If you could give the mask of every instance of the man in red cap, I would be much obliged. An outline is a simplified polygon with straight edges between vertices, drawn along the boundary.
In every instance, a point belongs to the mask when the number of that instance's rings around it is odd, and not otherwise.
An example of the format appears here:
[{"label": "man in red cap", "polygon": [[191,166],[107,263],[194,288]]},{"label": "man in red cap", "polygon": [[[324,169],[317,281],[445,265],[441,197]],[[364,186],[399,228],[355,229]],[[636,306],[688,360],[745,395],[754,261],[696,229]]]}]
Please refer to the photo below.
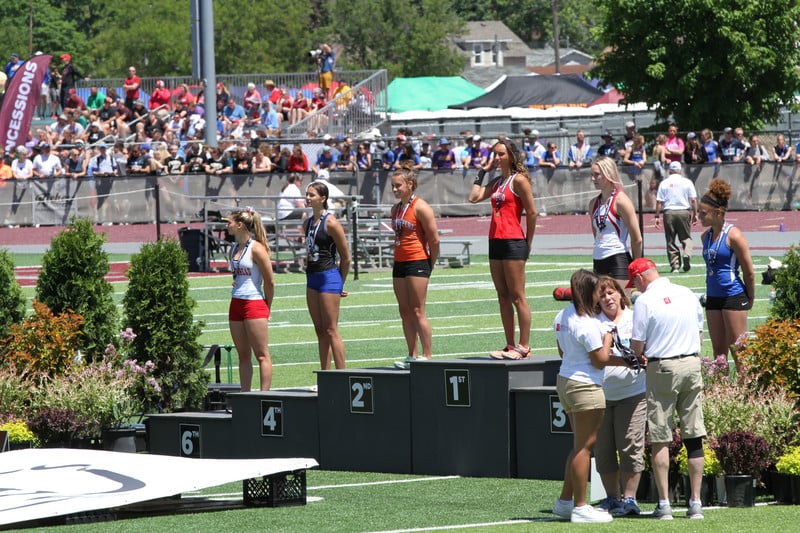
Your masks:
[{"label": "man in red cap", "polygon": [[69,97],[69,89],[74,88],[77,78],[82,78],[87,81],[90,78],[79,72],[72,62],[72,57],[69,53],[65,53],[60,56],[63,64],[61,71],[60,102],[63,110],[67,107],[67,101]]},{"label": "man in red cap", "polygon": [[647,258],[637,258],[628,265],[629,287],[634,287],[642,293],[635,301],[630,347],[646,368],[646,391],[649,429],[652,446],[652,465],[660,502],[652,515],[657,519],[672,520],[672,513],[668,493],[669,447],[673,438],[672,431],[676,412],[680,422],[681,436],[687,452],[691,492],[687,517],[693,519],[703,519],[700,492],[704,462],[702,440],[706,435],[703,417],[703,384],[699,354],[701,346],[703,330],[703,311],[698,299],[688,288],[671,283],[669,279],[659,277],[655,263]]}]

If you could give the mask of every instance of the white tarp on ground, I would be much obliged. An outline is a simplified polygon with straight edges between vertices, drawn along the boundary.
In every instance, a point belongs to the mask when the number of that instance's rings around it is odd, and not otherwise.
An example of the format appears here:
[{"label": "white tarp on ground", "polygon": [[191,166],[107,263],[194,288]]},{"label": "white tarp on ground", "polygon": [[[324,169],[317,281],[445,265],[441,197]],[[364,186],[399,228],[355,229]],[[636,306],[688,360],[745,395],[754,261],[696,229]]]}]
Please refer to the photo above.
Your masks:
[{"label": "white tarp on ground", "polygon": [[317,466],[316,460],[303,458],[231,460],[193,459],[156,455],[73,449],[35,449],[0,453],[0,525],[10,524],[94,510],[105,509],[166,497],[236,481],[311,468]]}]

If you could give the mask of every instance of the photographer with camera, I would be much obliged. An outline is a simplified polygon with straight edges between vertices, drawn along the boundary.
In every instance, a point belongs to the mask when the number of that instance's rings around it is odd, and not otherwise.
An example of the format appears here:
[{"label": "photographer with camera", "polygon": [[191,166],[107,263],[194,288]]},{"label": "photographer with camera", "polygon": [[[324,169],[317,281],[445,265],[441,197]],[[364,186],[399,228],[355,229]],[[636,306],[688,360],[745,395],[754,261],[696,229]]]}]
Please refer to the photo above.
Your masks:
[{"label": "photographer with camera", "polygon": [[335,65],[335,54],[329,44],[324,43],[319,50],[313,50],[309,53],[310,57],[316,59],[319,72],[319,87],[323,90],[326,100],[331,97],[330,91],[333,79],[333,72]]}]

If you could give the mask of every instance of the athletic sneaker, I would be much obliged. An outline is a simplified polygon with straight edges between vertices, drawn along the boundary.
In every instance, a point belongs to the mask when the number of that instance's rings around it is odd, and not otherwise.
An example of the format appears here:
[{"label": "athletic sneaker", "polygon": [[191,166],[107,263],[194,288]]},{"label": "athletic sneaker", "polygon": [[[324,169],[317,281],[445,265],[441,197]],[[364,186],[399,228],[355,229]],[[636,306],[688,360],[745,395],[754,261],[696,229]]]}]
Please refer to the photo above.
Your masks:
[{"label": "athletic sneaker", "polygon": [[622,501],[620,506],[610,511],[613,516],[636,516],[640,515],[640,509],[635,498],[631,497],[625,497]]},{"label": "athletic sneaker", "polygon": [[413,357],[409,356],[403,361],[398,361],[394,363],[395,368],[402,369],[409,369],[410,367],[410,363],[417,360]]},{"label": "athletic sneaker", "polygon": [[672,520],[673,516],[671,506],[667,505],[664,506],[658,505],[654,511],[653,510],[652,516],[657,519],[664,520]]},{"label": "athletic sneaker", "polygon": [[672,274],[679,273],[679,269],[675,267],[673,268],[672,268],[671,272]]},{"label": "athletic sneaker", "polygon": [[557,497],[553,506],[552,512],[561,518],[569,520],[571,516],[574,506],[572,501],[567,502],[563,502]]},{"label": "athletic sneaker", "polygon": [[683,262],[682,267],[684,272],[688,272],[691,268],[691,260],[690,255],[686,254],[684,255],[683,256]]},{"label": "athletic sneaker", "polygon": [[692,519],[703,519],[704,517],[702,510],[701,502],[692,502],[689,507],[686,514],[687,518]]},{"label": "athletic sneaker", "polygon": [[570,520],[573,523],[604,523],[613,521],[613,517],[609,513],[596,509],[589,505],[583,505],[585,506],[573,508]]},{"label": "athletic sneaker", "polygon": [[619,499],[609,496],[602,500],[597,506],[597,510],[608,512],[614,515],[614,511],[622,507],[622,503]]}]

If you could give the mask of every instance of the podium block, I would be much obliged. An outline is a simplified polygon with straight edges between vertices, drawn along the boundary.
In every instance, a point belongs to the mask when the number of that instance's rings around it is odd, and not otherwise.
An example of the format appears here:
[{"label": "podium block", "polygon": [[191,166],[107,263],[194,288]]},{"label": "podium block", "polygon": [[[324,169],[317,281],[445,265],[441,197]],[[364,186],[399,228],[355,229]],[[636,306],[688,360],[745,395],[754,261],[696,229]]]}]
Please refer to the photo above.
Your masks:
[{"label": "podium block", "polygon": [[411,474],[411,415],[408,371],[389,368],[370,368],[321,371],[317,371],[319,416],[320,468],[328,470],[346,470]]},{"label": "podium block", "polygon": [[221,459],[236,458],[230,440],[232,421],[231,413],[170,413],[148,415],[146,424],[148,437],[148,452],[154,454],[196,458],[210,458]]},{"label": "podium block", "polygon": [[234,449],[237,458],[270,458],[305,457],[320,460],[317,393],[304,391],[258,391],[232,394],[229,396],[233,413],[231,432],[227,437],[229,446]]},{"label": "podium block", "polygon": [[515,473],[517,447],[514,430],[516,420],[510,393],[511,388],[555,385],[560,357],[538,357],[530,360],[492,360],[488,358],[471,358],[411,363],[410,375],[412,442],[412,470],[414,474],[459,475],[485,477],[513,477]]},{"label": "podium block", "polygon": [[516,447],[517,451],[516,476],[522,478],[562,480],[567,457],[573,446],[573,435],[568,418],[558,398],[555,385],[554,386],[524,387],[512,389],[512,401],[516,415]]}]

